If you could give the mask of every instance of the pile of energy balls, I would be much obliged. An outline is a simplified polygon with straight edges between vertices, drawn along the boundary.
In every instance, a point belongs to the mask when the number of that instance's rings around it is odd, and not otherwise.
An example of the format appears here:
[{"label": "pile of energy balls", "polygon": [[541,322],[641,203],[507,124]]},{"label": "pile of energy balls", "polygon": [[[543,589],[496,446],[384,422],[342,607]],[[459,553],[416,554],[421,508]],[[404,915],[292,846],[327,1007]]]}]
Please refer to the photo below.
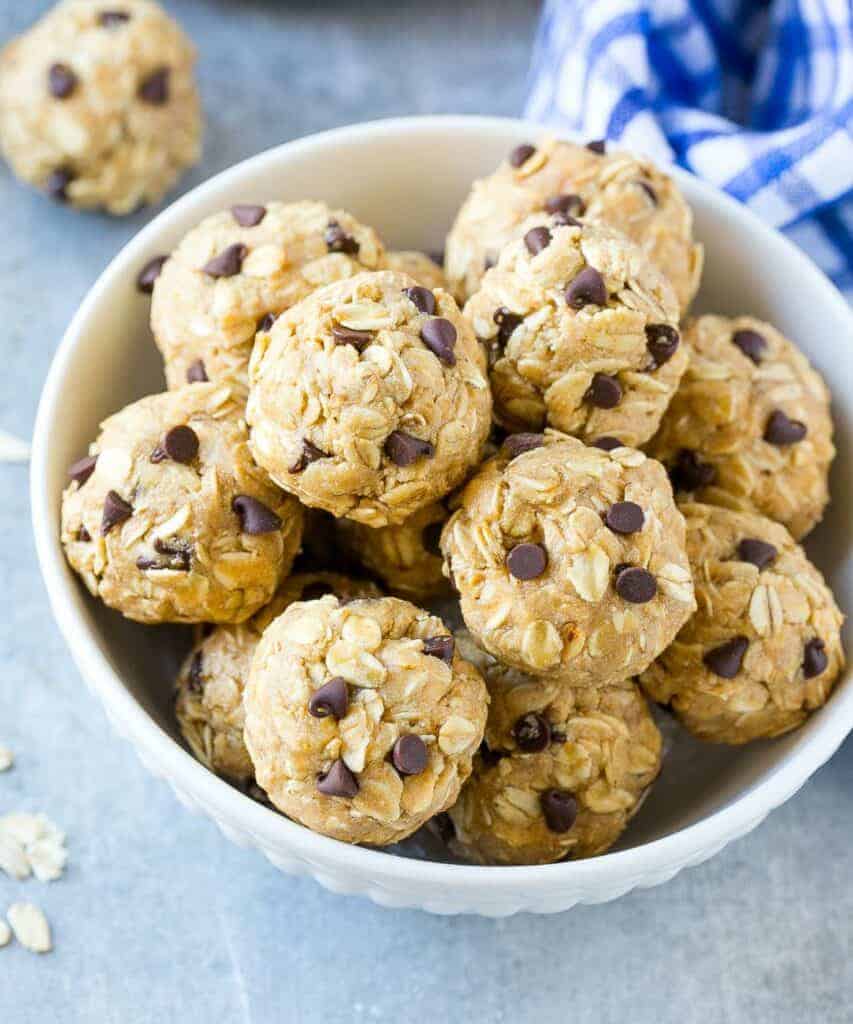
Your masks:
[{"label": "pile of energy balls", "polygon": [[[535,864],[599,854],[616,841],[660,771],[663,745],[647,699],[667,706],[688,732],[710,742],[740,744],[789,732],[826,701],[843,665],[841,614],[819,571],[797,543],[822,516],[833,449],[828,390],[793,342],[754,316],[684,318],[701,276],[702,250],[693,240],[691,211],[673,181],[648,161],[606,148],[547,139],[515,148],[491,176],[474,183],[446,240],[444,267],[417,252],[387,252],[373,228],[319,201],[243,203],[204,219],[173,251],[140,268],[138,286],[152,295],[151,326],[170,388],[114,413],[71,473],[62,503],[62,539],[69,561],[95,597],[139,623],[197,623],[196,640],[176,679],[176,714],[189,748],[208,767],[305,826],[348,843],[396,843],[430,822],[455,855],[485,864]],[[64,188],[67,201],[84,203],[104,181],[74,170]],[[174,166],[184,158],[154,151],[177,140],[160,135],[133,166]],[[77,0],[58,9],[104,21],[103,5]],[[50,120],[59,95],[32,112],[31,131]],[[135,31],[113,11],[104,33]],[[114,2],[119,9],[148,16],[153,4]],[[87,90],[86,66],[74,72],[74,94]]]}]

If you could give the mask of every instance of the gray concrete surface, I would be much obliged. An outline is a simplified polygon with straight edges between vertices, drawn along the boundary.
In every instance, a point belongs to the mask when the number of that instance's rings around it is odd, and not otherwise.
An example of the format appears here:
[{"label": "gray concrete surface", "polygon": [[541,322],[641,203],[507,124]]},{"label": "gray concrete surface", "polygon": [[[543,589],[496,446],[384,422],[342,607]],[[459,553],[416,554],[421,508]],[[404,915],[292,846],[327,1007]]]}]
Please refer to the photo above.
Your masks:
[{"label": "gray concrete surface", "polygon": [[[66,879],[49,886],[0,879],[0,908],[21,897],[42,903],[54,926],[56,952],[40,959],[13,945],[0,951],[0,1020],[6,1024],[233,1021],[326,1024],[412,1021],[733,1024],[835,1024],[852,1020],[853,743],[848,744],[802,792],[751,836],[666,886],[630,895],[616,903],[549,917],[525,916],[498,922],[386,911],[280,875],[257,855],[230,846],[210,823],[188,815],[115,736],[71,664],[48,610],[31,542],[25,467],[0,467],[0,578],[4,584],[0,621],[0,739],[17,750],[17,767],[0,780],[0,810],[44,809],[68,830],[71,859]],[[200,74],[209,120],[205,161],[182,188],[278,141],[350,121],[397,113],[459,111],[514,114],[521,109],[536,4],[437,0],[418,6],[387,2],[175,0],[170,4],[201,47]],[[120,222],[59,209],[19,187],[0,170],[0,427],[28,437],[43,376],[64,326],[92,280],[145,217]],[[0,0],[0,41],[20,29],[47,4]]]}]

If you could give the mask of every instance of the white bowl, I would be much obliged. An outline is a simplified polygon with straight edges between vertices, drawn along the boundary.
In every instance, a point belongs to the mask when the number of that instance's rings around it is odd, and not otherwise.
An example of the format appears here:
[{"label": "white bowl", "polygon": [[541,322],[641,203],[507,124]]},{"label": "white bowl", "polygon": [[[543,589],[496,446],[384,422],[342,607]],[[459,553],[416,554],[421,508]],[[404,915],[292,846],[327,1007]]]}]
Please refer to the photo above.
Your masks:
[{"label": "white bowl", "polygon": [[[483,868],[420,859],[346,845],[313,833],[259,805],[203,768],[182,748],[171,710],[171,684],[180,646],[174,630],[144,628],[126,621],[90,599],[65,562],[59,540],[59,508],[67,465],[85,451],[101,419],[131,400],[164,387],[160,362],[148,330],[149,301],[134,290],[135,274],[150,257],[170,250],[202,217],[238,201],[319,198],[343,206],[378,229],[391,247],[438,249],[471,180],[490,171],[514,145],[542,134],[538,127],[511,120],[458,117],[389,120],[332,131],[278,147],[213,178],[163,212],[120,252],[94,285],[65,334],[44,387],[35,430],[32,463],[32,509],[38,555],[53,610],[82,676],[101,700],[116,731],[129,740],[150,772],[168,781],[183,804],[212,817],[231,840],[258,848],[284,872],[311,875],[330,890],[367,895],[379,904],[448,913],[510,914],[518,911],[551,912],[615,898],[636,886],[653,886],[706,859],[753,828],[796,791],[833,754],[853,725],[853,686],[845,678],[826,707],[790,736],[738,750],[697,744],[677,730],[660,781],[616,850],[591,860],[532,867]],[[798,342],[835,388],[835,416],[839,454],[833,475],[834,504],[807,546],[827,576],[843,608],[851,606],[850,450],[853,443],[853,317],[844,300],[802,253],[736,203],[683,172],[673,172],[694,209],[697,235],[706,246],[706,269],[699,308],[724,313],[748,312],[769,319]]]}]

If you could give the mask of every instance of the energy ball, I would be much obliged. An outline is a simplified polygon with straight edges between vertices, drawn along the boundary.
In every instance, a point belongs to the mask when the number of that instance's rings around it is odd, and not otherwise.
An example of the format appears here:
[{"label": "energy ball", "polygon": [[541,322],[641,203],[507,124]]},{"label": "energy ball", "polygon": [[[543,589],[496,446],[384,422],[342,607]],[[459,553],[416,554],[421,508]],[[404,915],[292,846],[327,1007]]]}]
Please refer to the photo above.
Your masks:
[{"label": "energy ball", "polygon": [[[140,288],[153,287],[151,328],[164,359],[168,387],[175,388],[196,380],[229,380],[245,393],[249,360],[257,332],[267,335],[276,316],[310,294],[316,288],[384,265],[383,247],[375,232],[344,211],[332,209],[322,202],[304,201],[291,203],[239,204],[207,218],[187,234],[169,258],[141,268]],[[146,280],[146,271],[155,275],[153,282]]]},{"label": "energy ball", "polygon": [[497,421],[508,430],[540,430],[545,426],[588,439],[610,434],[635,447],[653,436],[687,366],[687,352],[680,343],[677,300],[670,285],[639,247],[611,228],[557,215],[553,218],[536,217],[524,223],[524,235],[504,248],[495,267],[489,270],[463,312],[490,354],[490,374]]},{"label": "energy ball", "polygon": [[389,251],[387,257],[387,268],[394,271],[407,274],[415,279],[421,285],[433,290],[437,288],[447,289],[447,285],[443,269],[433,258],[426,254],[415,250]]},{"label": "energy ball", "polygon": [[703,259],[702,247],[693,242],[692,212],[674,182],[649,161],[618,150],[608,153],[600,143],[587,146],[546,138],[536,146],[525,144],[517,147],[491,176],[475,182],[446,240],[445,271],[451,288],[461,302],[478,290],[484,272],[496,262],[503,247],[524,233],[521,226],[533,214],[544,212],[602,223],[625,232],[672,283],[682,310],[686,309],[698,288]]},{"label": "energy ball", "polygon": [[250,456],[247,432],[237,400],[227,387],[201,383],[141,399],[107,419],[88,454],[68,469],[71,480],[62,501],[62,541],[69,561],[93,595],[131,619],[147,623],[180,622],[238,623],[248,618],[271,599],[299,549],[303,516],[298,502],[272,485]]},{"label": "energy ball", "polygon": [[195,51],[186,36],[158,4],[147,0],[64,0],[23,35],[9,43],[0,55],[0,145],[15,174],[57,200],[82,208],[102,208],[114,215],[128,214],[145,204],[157,202],[200,156],[202,118],[194,77]]},{"label": "energy ball", "polygon": [[685,546],[684,524],[662,466],[634,449],[619,446],[609,452],[551,432],[545,435],[523,434],[507,437],[498,456],[486,463],[461,493],[460,506],[445,525],[441,541],[446,570],[460,595],[462,616],[476,641],[500,661],[533,675],[568,681],[575,687],[611,685],[644,670],[669,644],[696,606]]},{"label": "energy ball", "polygon": [[794,345],[771,325],[746,315],[732,319],[708,315],[693,321],[683,338],[689,353],[689,366],[656,435],[647,448],[650,454],[667,465],[678,496],[763,515],[784,524],[796,539],[802,538],[819,522],[828,499],[828,472],[834,453],[829,393],[823,380]]},{"label": "energy ball", "polygon": [[605,688],[576,688],[568,684],[532,678],[473,650],[458,636],[459,646],[484,675],[491,697],[485,742],[475,761],[473,773],[450,812],[454,834],[449,846],[457,855],[481,864],[544,864],[565,858],[576,859],[603,853],[618,839],[659,772],[663,742],[639,688],[631,681]]},{"label": "energy ball", "polygon": [[825,703],[845,662],[839,634],[843,618],[822,576],[783,526],[755,514],[694,503],[681,506],[687,523],[687,548],[694,575],[698,609],[663,655],[641,676],[641,684],[652,699],[669,705],[684,725],[698,737],[715,742],[738,744],[782,734],[803,724],[809,713]]},{"label": "energy ball", "polygon": [[456,653],[454,641],[441,620],[396,597],[357,601],[344,605],[330,595],[316,601],[292,605],[266,629],[254,656],[245,695],[245,739],[259,782],[276,808],[310,828],[346,842],[382,845],[400,841],[455,801],[483,736],[488,698],[483,681],[476,669]]},{"label": "energy ball", "polygon": [[278,484],[307,504],[376,528],[403,522],[419,509],[445,496],[476,465],[491,425],[491,397],[480,346],[452,297],[441,289],[429,290],[406,275],[386,271],[361,274],[318,290],[282,315],[267,334],[259,335],[252,357],[247,411],[253,455]]},{"label": "energy ball", "polygon": [[370,582],[354,580],[334,573],[307,573],[288,576],[271,602],[243,624],[218,626],[195,645],[183,663],[176,685],[176,714],[182,734],[194,756],[213,772],[245,787],[254,779],[254,769],[243,739],[244,715],[242,698],[254,651],[266,626],[294,602],[314,599],[330,592],[343,600],[379,596],[379,590]]}]

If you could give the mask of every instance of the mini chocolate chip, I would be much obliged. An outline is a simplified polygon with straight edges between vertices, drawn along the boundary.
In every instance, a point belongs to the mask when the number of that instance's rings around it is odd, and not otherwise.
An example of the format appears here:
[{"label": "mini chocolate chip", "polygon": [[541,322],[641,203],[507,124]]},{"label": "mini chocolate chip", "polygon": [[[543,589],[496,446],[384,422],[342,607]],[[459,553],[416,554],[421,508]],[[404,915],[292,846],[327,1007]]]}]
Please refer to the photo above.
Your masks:
[{"label": "mini chocolate chip", "polygon": [[507,456],[511,460],[526,452],[542,447],[544,443],[544,435],[539,433],[519,433],[510,435],[504,439],[502,447]]},{"label": "mini chocolate chip", "polygon": [[78,542],[85,542],[83,543],[91,542],[92,538],[85,526],[81,526],[77,532],[77,536],[76,538]]},{"label": "mini chocolate chip", "polygon": [[444,250],[437,250],[435,251],[431,251],[427,254],[432,262],[436,264],[439,268],[443,267],[445,256]]},{"label": "mini chocolate chip", "polygon": [[512,728],[512,734],[520,750],[526,753],[533,753],[542,752],[551,742],[551,729],[548,720],[541,714],[537,712],[530,712],[517,719]]},{"label": "mini chocolate chip", "polygon": [[191,691],[198,693],[203,689],[203,681],[202,677],[203,663],[203,656],[201,651],[196,651],[191,660],[188,676]]},{"label": "mini chocolate chip", "polygon": [[679,348],[680,339],[678,331],[668,324],[659,323],[647,325],[645,329],[646,345],[652,359],[655,369],[667,363]]},{"label": "mini chocolate chip", "polygon": [[141,100],[151,105],[160,106],[168,102],[170,89],[170,68],[162,67],[148,75],[140,84],[138,90],[138,95]]},{"label": "mini chocolate chip", "polygon": [[392,462],[400,467],[408,467],[423,457],[430,458],[435,454],[435,448],[430,442],[415,437],[399,430],[394,430],[387,437],[384,444],[384,452]]},{"label": "mini chocolate chip", "polygon": [[582,216],[585,211],[585,204],[581,196],[571,193],[566,193],[553,196],[546,200],[545,206],[546,211],[551,214],[562,214],[572,216]]},{"label": "mini chocolate chip", "polygon": [[248,252],[247,247],[241,243],[236,243],[231,245],[207,262],[202,268],[203,272],[215,278],[225,278],[235,276],[241,272],[243,262]]},{"label": "mini chocolate chip", "polygon": [[497,338],[498,342],[502,347],[506,345],[515,329],[521,324],[524,318],[520,315],[512,312],[505,307],[498,307],[493,316],[493,320],[499,327]]},{"label": "mini chocolate chip", "polygon": [[640,189],[644,191],[649,200],[653,206],[658,206],[658,199],[657,192],[650,183],[641,179],[637,179],[636,184]]},{"label": "mini chocolate chip", "polygon": [[355,348],[358,352],[362,352],[371,342],[374,336],[372,332],[352,329],[342,325],[334,324],[332,328],[332,334],[336,343],[350,345]]},{"label": "mini chocolate chip", "polygon": [[493,254],[489,253],[484,258],[484,270],[487,271],[491,269],[496,266],[497,262],[497,256]]},{"label": "mini chocolate chip", "polygon": [[605,516],[605,523],[613,531],[620,534],[632,534],[643,529],[645,519],[643,509],[637,504],[631,501],[619,501],[610,506]]},{"label": "mini chocolate chip", "polygon": [[267,212],[266,207],[262,205],[244,204],[237,204],[231,207],[231,212],[234,219],[239,225],[246,228],[256,226],[262,222]]},{"label": "mini chocolate chip", "polygon": [[189,571],[192,557],[191,548],[186,542],[176,541],[168,541],[159,538],[153,542],[154,549],[157,553],[166,557],[166,561],[159,561],[142,558],[137,560],[137,567],[144,569],[168,569],[176,571]]},{"label": "mini chocolate chip", "polygon": [[360,791],[357,779],[342,760],[337,760],[332,765],[328,772],[318,778],[317,789],[321,794],[334,797],[353,798]]},{"label": "mini chocolate chip", "polygon": [[46,179],[44,188],[48,196],[60,202],[67,202],[67,186],[75,179],[73,174],[68,168],[58,168],[50,173]]},{"label": "mini chocolate chip", "polygon": [[541,226],[530,229],[524,236],[524,244],[530,254],[534,256],[538,254],[548,247],[552,239],[551,233],[547,227]]},{"label": "mini chocolate chip", "polygon": [[511,166],[515,168],[521,167],[536,151],[536,147],[528,143],[520,145],[513,149],[509,155],[508,160]]},{"label": "mini chocolate chip", "polygon": [[620,597],[631,603],[642,604],[651,601],[657,593],[657,584],[654,576],[646,568],[630,566],[617,567],[617,573],[615,581],[615,588]]},{"label": "mini chocolate chip", "polygon": [[576,276],[568,286],[565,292],[565,298],[568,305],[578,311],[588,305],[606,306],[607,300],[607,292],[604,280],[598,270],[590,266],[585,266]]},{"label": "mini chocolate chip", "polygon": [[436,306],[433,292],[427,288],[422,286],[416,285],[403,290],[404,293],[420,312],[431,316],[434,315]]},{"label": "mini chocolate chip", "polygon": [[334,677],[323,685],[312,694],[308,706],[309,713],[316,718],[332,717],[337,720],[341,720],[346,716],[349,706],[349,694],[346,681],[341,677]]},{"label": "mini chocolate chip", "polygon": [[457,332],[455,326],[448,319],[437,317],[428,320],[423,325],[420,332],[420,336],[424,343],[444,365],[454,366],[456,362],[454,351],[457,338]]},{"label": "mini chocolate chip", "polygon": [[538,577],[544,573],[548,563],[547,553],[541,545],[533,543],[522,543],[513,547],[507,555],[506,564],[511,575],[520,580],[530,580]]},{"label": "mini chocolate chip", "polygon": [[819,638],[813,638],[807,642],[804,648],[803,670],[805,678],[810,679],[822,674],[828,666],[828,658],[825,649],[825,644],[823,640]]},{"label": "mini chocolate chip", "polygon": [[330,594],[335,594],[331,585],[322,581],[314,581],[304,586],[300,595],[300,601],[307,601],[316,600]]},{"label": "mini chocolate chip", "polygon": [[764,440],[776,446],[788,446],[802,441],[807,436],[807,426],[800,421],[790,419],[782,410],[776,410],[771,413],[765,428]]},{"label": "mini chocolate chip", "polygon": [[559,213],[552,216],[552,224],[555,226],[571,226],[580,227],[582,226],[580,221],[566,214]]},{"label": "mini chocolate chip", "polygon": [[357,254],[360,248],[359,243],[351,236],[346,233],[346,232],[336,220],[330,220],[325,233],[325,240],[328,251],[353,255]]},{"label": "mini chocolate chip", "polygon": [[450,635],[441,635],[423,640],[423,654],[430,656],[435,657],[443,661],[448,665],[452,664],[455,647],[455,639]]},{"label": "mini chocolate chip", "polygon": [[159,255],[148,261],[139,272],[136,279],[136,285],[139,292],[150,295],[153,291],[155,281],[159,276],[165,263],[169,259],[168,255]]},{"label": "mini chocolate chip", "polygon": [[188,367],[186,371],[186,379],[188,383],[207,382],[208,378],[203,360],[199,358],[193,361]]},{"label": "mini chocolate chip", "polygon": [[272,313],[267,313],[257,322],[257,331],[263,333],[269,332],[276,321],[276,315]]},{"label": "mini chocolate chip", "polygon": [[674,464],[670,470],[670,476],[673,486],[677,491],[690,492],[710,485],[716,479],[716,469],[712,464],[702,462],[695,451],[688,449],[681,449],[678,453]]},{"label": "mini chocolate chip", "polygon": [[586,149],[596,154],[603,155],[606,150],[606,139],[599,139],[597,140],[592,140],[586,144]]},{"label": "mini chocolate chip", "polygon": [[76,461],[68,467],[67,474],[70,478],[78,483],[78,487],[82,487],[88,481],[95,469],[98,457],[97,455],[90,455],[82,458]]},{"label": "mini chocolate chip", "polygon": [[282,523],[281,518],[264,504],[252,496],[242,494],[234,497],[231,504],[233,510],[240,520],[241,531],[250,535],[260,535],[275,532],[281,529]]},{"label": "mini chocolate chip", "polygon": [[744,636],[737,636],[731,640],[707,652],[702,659],[704,663],[710,671],[721,678],[730,679],[734,678],[740,671],[744,656],[749,646],[749,639]]},{"label": "mini chocolate chip", "polygon": [[487,743],[484,740],[479,749],[479,755],[485,767],[490,768],[495,766],[504,758],[508,756],[508,752],[496,749],[494,750],[488,747]]},{"label": "mini chocolate chip", "polygon": [[753,330],[745,329],[734,333],[732,337],[732,343],[738,347],[746,357],[756,364],[761,363],[764,352],[767,347],[767,342],[763,335]]},{"label": "mini chocolate chip", "polygon": [[737,550],[739,559],[754,565],[760,570],[764,569],[774,561],[778,554],[776,547],[769,543],[756,538],[744,538],[739,542]]},{"label": "mini chocolate chip", "polygon": [[164,436],[162,442],[162,447],[168,457],[178,463],[187,464],[193,461],[198,454],[199,444],[198,436],[192,428],[186,425],[179,425],[169,429]]},{"label": "mini chocolate chip", "polygon": [[54,98],[61,99],[68,98],[74,91],[78,82],[77,76],[71,68],[61,63],[55,63],[49,68],[48,79],[50,93]]},{"label": "mini chocolate chip", "polygon": [[609,452],[625,445],[619,438],[608,436],[602,436],[590,442],[590,445],[604,451]]},{"label": "mini chocolate chip", "polygon": [[298,459],[289,469],[289,473],[301,473],[310,465],[314,462],[329,457],[329,454],[320,449],[307,439],[303,439],[302,446],[302,451]]},{"label": "mini chocolate chip", "polygon": [[441,558],[440,539],[444,523],[440,521],[429,524],[423,528],[421,536],[423,545],[427,552]]},{"label": "mini chocolate chip", "polygon": [[101,526],[101,535],[106,536],[112,528],[130,518],[134,512],[132,506],[127,502],[114,490],[108,490],[104,501]]},{"label": "mini chocolate chip", "polygon": [[551,742],[555,744],[564,744],[567,740],[567,735],[565,732],[554,730],[552,730],[551,735]]},{"label": "mini chocolate chip", "polygon": [[391,755],[393,765],[401,775],[412,776],[421,774],[425,769],[429,760],[428,750],[423,740],[417,734],[406,734],[399,737],[393,746]]},{"label": "mini chocolate chip", "polygon": [[584,396],[586,401],[598,408],[609,409],[616,407],[622,401],[623,393],[621,385],[616,377],[601,372],[594,374],[591,383]]},{"label": "mini chocolate chip", "polygon": [[128,22],[131,16],[128,12],[120,10],[106,10],[101,12],[98,17],[98,24],[102,27],[112,28]]},{"label": "mini chocolate chip", "polygon": [[137,569],[141,571],[162,570],[167,567],[158,559],[148,556],[139,556],[136,560],[135,564]]},{"label": "mini chocolate chip", "polygon": [[540,803],[546,824],[550,831],[560,834],[570,831],[576,821],[578,813],[577,801],[572,794],[565,790],[553,788],[543,792],[540,797]]}]

